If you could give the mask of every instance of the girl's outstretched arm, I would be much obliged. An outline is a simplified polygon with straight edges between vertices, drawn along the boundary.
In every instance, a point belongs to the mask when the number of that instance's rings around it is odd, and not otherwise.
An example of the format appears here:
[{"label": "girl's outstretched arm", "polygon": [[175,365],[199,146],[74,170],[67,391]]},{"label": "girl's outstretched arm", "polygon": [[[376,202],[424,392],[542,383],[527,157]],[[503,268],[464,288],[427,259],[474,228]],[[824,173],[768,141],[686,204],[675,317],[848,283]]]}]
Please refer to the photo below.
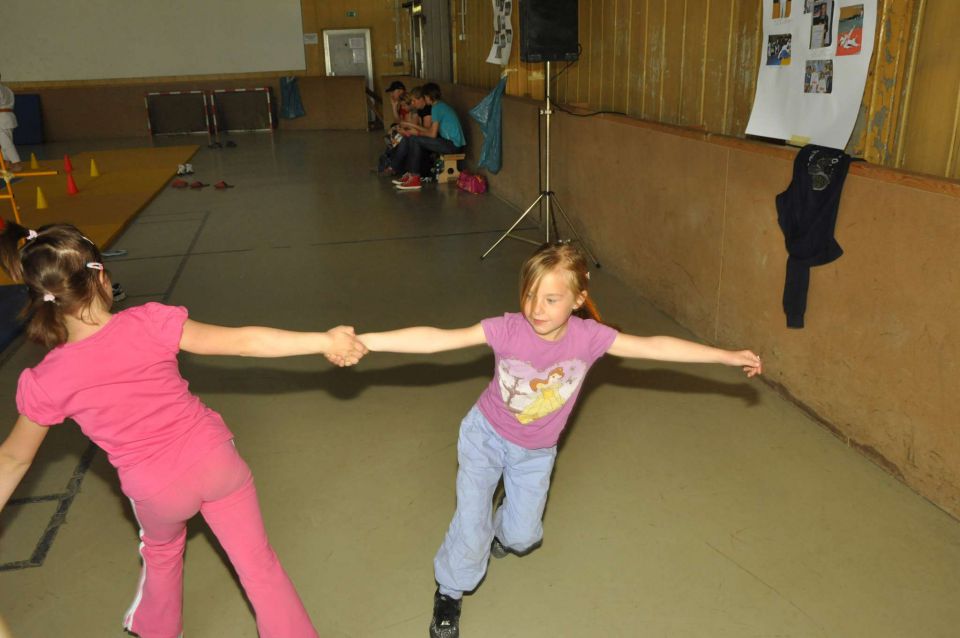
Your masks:
[{"label": "girl's outstretched arm", "polygon": [[234,355],[269,358],[313,354],[324,354],[331,362],[342,365],[355,365],[366,352],[364,345],[357,340],[352,327],[340,325],[325,332],[300,332],[253,326],[233,328],[201,323],[189,319],[185,322],[180,343],[180,349],[196,354],[215,355]]},{"label": "girl's outstretched arm", "polygon": [[40,445],[50,428],[35,423],[25,416],[20,415],[7,439],[0,446],[0,510],[3,509],[10,497],[31,464]]},{"label": "girl's outstretched arm", "polygon": [[357,338],[371,351],[406,353],[432,353],[486,344],[486,337],[480,323],[469,327],[458,329],[444,329],[432,327],[411,327],[386,332],[361,334]]},{"label": "girl's outstretched arm", "polygon": [[731,351],[667,336],[643,337],[619,333],[607,353],[617,356],[679,362],[718,363],[733,366],[741,366],[749,378],[762,373],[761,358],[749,350]]}]

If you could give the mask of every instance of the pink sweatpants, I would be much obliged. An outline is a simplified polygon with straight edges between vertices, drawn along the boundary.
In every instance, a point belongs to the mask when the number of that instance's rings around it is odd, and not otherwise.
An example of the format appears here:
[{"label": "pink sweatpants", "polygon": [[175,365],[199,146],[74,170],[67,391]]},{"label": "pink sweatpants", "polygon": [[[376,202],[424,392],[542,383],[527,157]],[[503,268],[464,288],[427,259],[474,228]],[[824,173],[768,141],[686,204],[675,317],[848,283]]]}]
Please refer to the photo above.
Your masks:
[{"label": "pink sweatpants", "polygon": [[133,502],[134,512],[140,525],[141,551],[143,567],[137,595],[124,620],[124,627],[144,638],[177,638],[182,633],[182,579],[187,520],[199,511],[230,558],[256,614],[257,625],[261,638],[314,638],[318,636],[300,599],[267,539],[250,470],[231,443],[226,442],[156,495],[144,500]]}]

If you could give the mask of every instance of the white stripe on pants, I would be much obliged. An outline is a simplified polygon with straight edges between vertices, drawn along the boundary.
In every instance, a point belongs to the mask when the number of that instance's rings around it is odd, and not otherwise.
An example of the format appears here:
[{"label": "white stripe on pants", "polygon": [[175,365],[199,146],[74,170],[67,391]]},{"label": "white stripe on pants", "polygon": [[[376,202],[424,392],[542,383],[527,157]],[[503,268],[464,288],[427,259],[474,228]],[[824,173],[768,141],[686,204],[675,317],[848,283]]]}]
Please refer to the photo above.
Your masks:
[{"label": "white stripe on pants", "polygon": [[[461,423],[458,445],[457,508],[443,543],[434,560],[435,577],[442,594],[456,598],[476,588],[486,572],[491,543],[495,535],[507,547],[517,552],[524,552],[542,539],[542,518],[548,494],[551,475],[557,451],[555,447],[540,449],[527,449],[507,441],[497,433],[475,405]],[[492,498],[502,474],[504,481],[505,499],[492,516]]]}]

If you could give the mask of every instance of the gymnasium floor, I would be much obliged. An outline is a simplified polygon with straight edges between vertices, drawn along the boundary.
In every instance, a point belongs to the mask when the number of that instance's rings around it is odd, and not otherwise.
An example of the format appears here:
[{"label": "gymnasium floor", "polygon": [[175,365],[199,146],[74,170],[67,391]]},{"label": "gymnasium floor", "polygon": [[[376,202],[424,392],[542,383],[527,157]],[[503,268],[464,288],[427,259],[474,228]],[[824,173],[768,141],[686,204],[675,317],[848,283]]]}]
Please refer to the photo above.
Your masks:
[{"label": "gymnasium floor", "polygon": [[[483,586],[464,600],[463,638],[590,636],[659,637],[951,637],[960,625],[960,524],[844,445],[762,383],[725,368],[606,358],[592,371],[561,448],[545,519],[545,543],[528,557],[493,561]],[[431,185],[419,193],[395,194],[388,181],[369,172],[380,146],[379,135],[351,131],[237,136],[238,148],[202,149],[193,159],[199,180],[237,184],[231,191],[163,191],[114,244],[130,253],[107,264],[131,296],[121,307],[153,300],[185,305],[197,321],[319,329],[346,322],[362,331],[425,323],[455,327],[515,309],[517,268],[532,247],[508,239],[483,263],[478,258],[518,212],[490,195],[478,197]],[[491,377],[492,357],[486,348],[429,356],[372,354],[354,369],[333,369],[322,357],[267,360],[181,356],[182,370],[195,392],[223,414],[255,476],[270,537],[323,637],[426,637],[433,593],[432,558],[453,512],[458,422]],[[55,428],[17,495],[37,501],[8,507],[0,519],[0,564],[28,560],[41,544],[42,565],[0,571],[0,611],[19,638],[124,636],[120,623],[138,580],[137,528],[103,453],[92,453],[74,425]],[[222,555],[199,519],[190,527],[185,576],[185,637],[256,637],[253,618]],[[605,316],[628,332],[691,336],[602,269],[592,273],[593,294]],[[43,355],[37,347],[17,341],[0,356],[0,383],[7,397],[0,418],[13,423],[16,375]],[[110,141],[44,148],[48,156],[137,143]],[[60,504],[70,504],[62,525],[54,521]],[[164,144],[198,143],[188,137],[164,140]],[[36,498],[67,491],[59,501]]]}]

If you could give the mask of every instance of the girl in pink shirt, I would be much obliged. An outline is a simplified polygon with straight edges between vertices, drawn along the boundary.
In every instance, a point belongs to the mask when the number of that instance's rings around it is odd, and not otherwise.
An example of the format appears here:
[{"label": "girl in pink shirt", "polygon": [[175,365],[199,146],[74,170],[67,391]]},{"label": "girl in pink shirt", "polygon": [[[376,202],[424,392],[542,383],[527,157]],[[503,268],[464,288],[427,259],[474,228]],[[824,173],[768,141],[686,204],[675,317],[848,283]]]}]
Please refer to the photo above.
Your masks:
[{"label": "girl in pink shirt", "polygon": [[[559,438],[591,365],[607,352],[617,356],[667,361],[717,363],[742,367],[749,378],[762,372],[760,358],[749,350],[729,351],[667,336],[644,337],[627,335],[601,323],[586,293],[589,277],[584,257],[572,245],[543,245],[521,268],[520,312],[487,319],[471,327],[451,330],[428,327],[417,327],[358,336],[371,351],[429,353],[487,344],[495,354],[495,376],[461,424],[458,445],[457,508],[444,541],[434,560],[437,588],[429,634],[434,638],[458,638],[462,595],[475,589],[485,574],[489,556],[504,557],[508,552],[523,554],[534,548],[542,538],[542,519]],[[498,509],[492,512],[492,498],[502,476],[506,496]],[[594,317],[586,319],[571,315],[585,311]]]},{"label": "girl in pink shirt", "polygon": [[200,511],[226,551],[255,610],[259,635],[264,638],[306,638],[318,636],[295,590],[266,537],[251,473],[235,449],[231,434],[221,417],[190,393],[177,365],[177,352],[268,357],[321,353],[338,365],[354,365],[365,352],[350,327],[340,326],[326,332],[302,333],[259,327],[226,328],[189,320],[186,308],[150,303],[113,314],[111,284],[97,247],[73,226],[58,223],[34,231],[8,222],[0,235],[0,261],[8,274],[28,287],[27,337],[52,348],[40,364],[21,373],[16,396],[19,418],[0,448],[0,511],[4,507],[32,461],[49,428],[70,418],[104,451],[118,471],[123,491],[130,499],[141,530],[142,574],[135,598],[124,619],[124,627],[144,638],[176,638],[182,631],[182,566],[187,520]]}]

